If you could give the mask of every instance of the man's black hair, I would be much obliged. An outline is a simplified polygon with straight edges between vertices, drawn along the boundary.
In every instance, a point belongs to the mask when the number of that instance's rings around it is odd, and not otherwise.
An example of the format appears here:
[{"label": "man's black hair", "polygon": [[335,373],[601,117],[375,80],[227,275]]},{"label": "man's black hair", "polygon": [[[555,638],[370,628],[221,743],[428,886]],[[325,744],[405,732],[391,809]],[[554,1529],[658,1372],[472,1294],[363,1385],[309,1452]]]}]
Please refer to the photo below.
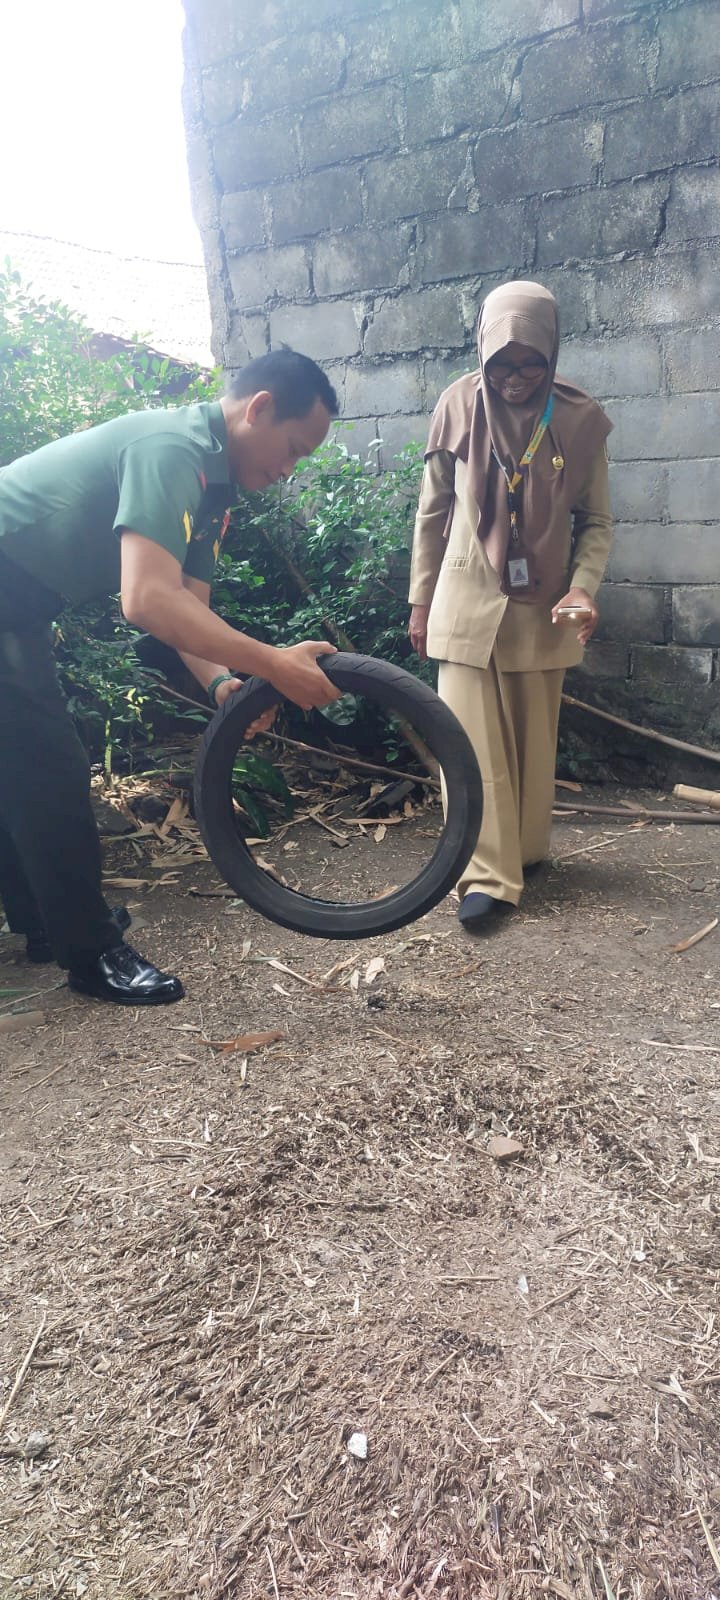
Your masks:
[{"label": "man's black hair", "polygon": [[228,394],[236,399],[243,399],[264,390],[272,393],[277,421],[304,417],[319,398],[331,416],[337,416],[339,407],[336,392],[319,366],[308,357],[292,350],[283,348],[254,359],[231,380],[228,387]]}]

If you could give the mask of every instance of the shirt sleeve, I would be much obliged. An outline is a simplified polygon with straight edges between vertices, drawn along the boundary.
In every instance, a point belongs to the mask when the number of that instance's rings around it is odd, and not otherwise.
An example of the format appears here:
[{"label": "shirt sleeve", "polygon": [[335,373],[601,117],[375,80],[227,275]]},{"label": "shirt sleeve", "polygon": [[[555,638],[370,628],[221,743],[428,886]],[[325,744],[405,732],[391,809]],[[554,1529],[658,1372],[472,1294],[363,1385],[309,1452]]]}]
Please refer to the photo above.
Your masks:
[{"label": "shirt sleeve", "polygon": [[[192,547],[194,520],[203,498],[204,486],[201,477],[201,464],[180,440],[154,437],[136,439],[122,453],[119,466],[119,502],[113,530],[119,534],[126,530],[137,532],[168,551],[189,572],[187,561]],[[212,543],[207,541],[211,573],[214,566]],[[192,575],[205,577],[207,572],[196,572],[193,566]]]},{"label": "shirt sleeve", "polygon": [[608,463],[606,450],[604,444],[594,461],[586,483],[573,508],[573,553],[570,586],[584,589],[594,598],[601,582],[607,562],[612,541],[612,518],[610,505]]},{"label": "shirt sleeve", "polygon": [[451,452],[440,450],[430,454],[426,460],[414,530],[409,597],[410,605],[427,605],[431,603],[446,548],[445,533],[455,494],[455,459]]}]

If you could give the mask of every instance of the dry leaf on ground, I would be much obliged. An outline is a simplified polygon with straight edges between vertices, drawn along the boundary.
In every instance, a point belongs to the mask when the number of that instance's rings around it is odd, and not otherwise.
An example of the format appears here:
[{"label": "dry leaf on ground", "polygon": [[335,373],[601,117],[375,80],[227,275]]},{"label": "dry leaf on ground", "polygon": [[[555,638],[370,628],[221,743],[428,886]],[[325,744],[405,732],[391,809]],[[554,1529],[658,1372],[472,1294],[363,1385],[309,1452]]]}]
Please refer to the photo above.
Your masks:
[{"label": "dry leaf on ground", "polygon": [[237,1052],[251,1053],[286,1037],[284,1033],[278,1030],[241,1035],[226,1041],[207,1041],[211,1048],[225,1055]]}]

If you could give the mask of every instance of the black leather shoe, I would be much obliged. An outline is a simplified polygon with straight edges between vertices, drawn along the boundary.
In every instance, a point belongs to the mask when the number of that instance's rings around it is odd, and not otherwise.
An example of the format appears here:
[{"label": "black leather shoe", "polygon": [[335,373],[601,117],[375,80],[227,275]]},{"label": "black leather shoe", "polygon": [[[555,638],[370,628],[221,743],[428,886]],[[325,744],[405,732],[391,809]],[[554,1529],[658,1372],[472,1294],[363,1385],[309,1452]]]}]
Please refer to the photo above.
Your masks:
[{"label": "black leather shoe", "polygon": [[160,1005],[178,1001],[184,997],[184,988],[179,979],[159,971],[128,944],[122,943],[103,953],[90,967],[69,971],[68,983],[77,992],[99,999],[127,1005]]},{"label": "black leather shoe", "polygon": [[[44,930],[37,933],[29,934],[26,938],[26,957],[32,964],[47,964],[53,962],[55,957]],[[125,932],[131,926],[132,918],[126,907],[110,907],[111,911],[121,933]]]},{"label": "black leather shoe", "polygon": [[483,892],[476,891],[467,894],[461,903],[457,913],[458,919],[466,931],[473,932],[489,931],[497,922],[502,914],[510,908],[508,902],[500,901]]}]

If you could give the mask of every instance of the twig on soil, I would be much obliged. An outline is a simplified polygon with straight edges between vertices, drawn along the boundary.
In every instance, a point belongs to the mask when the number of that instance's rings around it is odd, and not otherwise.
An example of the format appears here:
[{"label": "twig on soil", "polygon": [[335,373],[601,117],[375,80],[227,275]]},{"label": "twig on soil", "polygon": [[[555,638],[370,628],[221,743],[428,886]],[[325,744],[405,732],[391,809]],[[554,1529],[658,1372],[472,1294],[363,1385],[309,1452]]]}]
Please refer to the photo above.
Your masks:
[{"label": "twig on soil", "polygon": [[271,1575],[274,1593],[277,1600],[280,1600],[280,1594],[277,1582],[276,1574],[270,1549],[266,1545],[265,1552]]},{"label": "twig on soil", "polygon": [[252,1296],[245,1313],[246,1317],[252,1311],[257,1300],[261,1284],[262,1276],[262,1257],[258,1254],[258,1275],[256,1285]]},{"label": "twig on soil", "polygon": [[683,1043],[675,1044],[664,1041],[643,1038],[639,1042],[645,1045],[657,1047],[672,1051],[692,1051],[707,1052],[716,1054],[720,1054],[720,1046],[713,1046],[702,1044],[685,1044]]},{"label": "twig on soil", "polygon": [[578,855],[598,850],[614,843],[619,838],[623,836],[619,834],[611,834],[606,838],[594,844],[585,845],[576,849],[564,853],[556,859],[561,862]]},{"label": "twig on soil", "polygon": [[441,1362],[433,1368],[424,1380],[424,1386],[429,1386],[434,1379],[444,1370],[450,1365],[453,1360],[457,1359],[461,1352],[458,1350],[454,1350]]},{"label": "twig on soil", "polygon": [[672,953],[681,953],[688,950],[698,943],[714,930],[718,925],[720,918],[715,917],[712,921],[688,938],[672,946]]},{"label": "twig on soil", "polygon": [[19,1098],[32,1093],[40,1087],[45,1085],[67,1066],[67,1062],[63,1061],[51,1072],[41,1079],[19,1091]]},{"label": "twig on soil", "polygon": [[41,1323],[19,1368],[7,1400],[0,1414],[0,1434],[1,1434],[12,1404],[20,1388],[33,1356],[44,1330],[47,1319],[47,1313],[43,1313]]},{"label": "twig on soil", "polygon": [[553,1297],[529,1312],[529,1316],[533,1318],[537,1317],[542,1313],[556,1306],[565,1302],[575,1295],[582,1286],[582,1284],[578,1283],[565,1292]]}]

